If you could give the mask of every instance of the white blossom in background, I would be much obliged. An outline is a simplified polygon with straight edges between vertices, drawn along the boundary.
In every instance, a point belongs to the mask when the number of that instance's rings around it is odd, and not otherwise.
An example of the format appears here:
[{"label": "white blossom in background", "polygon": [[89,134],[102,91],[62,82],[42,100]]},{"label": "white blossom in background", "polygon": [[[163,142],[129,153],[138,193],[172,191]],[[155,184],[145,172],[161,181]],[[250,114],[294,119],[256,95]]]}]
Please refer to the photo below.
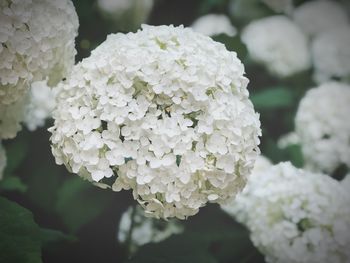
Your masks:
[{"label": "white blossom in background", "polygon": [[289,14],[293,9],[293,1],[291,0],[261,0],[262,2],[266,4],[269,8],[278,13],[285,13]]},{"label": "white blossom in background", "polygon": [[[49,0],[0,0],[0,105],[7,105],[12,104],[21,99],[28,89],[33,81],[38,81],[49,78],[49,85],[54,86],[64,77],[69,73],[74,63],[74,58],[76,53],[74,40],[77,34],[78,24],[78,18],[71,0],[63,0],[59,1]],[[4,116],[0,115],[0,122]]]},{"label": "white blossom in background", "polygon": [[350,197],[348,192],[344,190],[339,182],[326,175],[311,173],[294,167],[289,163],[281,163],[259,173],[252,174],[244,191],[232,205],[231,210],[226,210],[239,221],[245,224],[249,230],[253,243],[265,256],[268,263],[318,263],[322,262],[347,263],[350,259],[349,247],[350,243],[350,209],[349,205]]},{"label": "white blossom in background", "polygon": [[294,20],[300,27],[305,33],[311,37],[319,35],[321,33],[339,28],[340,27],[349,25],[349,20],[345,8],[339,2],[332,0],[312,0],[314,1],[306,2],[294,9],[293,16]]},{"label": "white blossom in background", "polygon": [[3,148],[2,144],[0,140],[0,181],[3,177],[3,173],[6,166],[7,161],[6,154],[4,147]]},{"label": "white blossom in background", "polygon": [[[160,242],[166,239],[172,235],[179,234],[183,232],[183,226],[177,221],[173,219],[168,221],[162,221],[151,218],[145,216],[144,212],[141,207],[137,206],[138,207],[129,207],[128,210],[123,213],[119,224],[118,237],[119,242],[123,243],[130,246],[131,252],[135,252],[137,248],[148,243],[155,243]],[[130,242],[130,245],[125,243]]]},{"label": "white blossom in background", "polygon": [[121,27],[123,30],[139,28],[141,24],[146,22],[151,12],[154,5],[154,0],[97,0],[97,4],[100,10],[104,16],[110,19],[115,22],[115,26]]},{"label": "white blossom in background", "polygon": [[242,35],[242,40],[246,45],[252,59],[265,65],[270,72],[280,77],[286,77],[307,69],[310,67],[310,57],[307,40],[306,36],[301,31],[291,20],[284,16],[273,16],[261,19],[252,22],[244,28]]},{"label": "white blossom in background", "polygon": [[191,26],[193,30],[199,33],[201,33],[208,36],[213,36],[221,34],[225,34],[232,37],[236,35],[237,34],[237,30],[236,29],[232,24],[230,20],[226,15],[213,14],[209,14],[201,17],[194,21],[192,25]]},{"label": "white blossom in background", "polygon": [[316,171],[322,171],[331,173],[343,164],[350,168],[350,146],[349,142],[350,134],[350,124],[349,120],[350,106],[350,86],[337,82],[329,82],[308,91],[305,96],[301,101],[296,115],[295,122],[296,132],[300,140],[305,162],[306,168]]},{"label": "white blossom in background", "polygon": [[326,82],[335,77],[339,79],[349,80],[350,76],[350,26],[345,27],[340,27],[320,34],[313,40],[311,49],[314,67],[315,69],[315,75],[314,77],[316,82],[321,83]]},{"label": "white blossom in background", "polygon": [[27,130],[33,131],[40,127],[44,126],[46,119],[51,117],[52,112],[56,104],[55,99],[57,91],[48,86],[46,81],[38,81],[32,83],[30,90],[18,101],[10,105],[0,105],[0,138],[5,139],[11,139],[15,137],[17,133],[22,129],[22,123],[29,129]]},{"label": "white blossom in background", "polygon": [[48,86],[47,85],[46,81],[39,81],[33,83],[29,93],[30,98],[30,102],[26,105],[25,109],[24,120],[23,120],[28,130],[33,131],[39,127],[43,127],[47,118],[51,117],[53,111],[56,104],[55,99],[57,91]]},{"label": "white blossom in background", "polygon": [[68,169],[91,181],[103,183],[104,178],[114,177],[113,190],[132,189],[134,197],[151,216],[164,218],[177,217],[182,219],[194,214],[208,202],[219,202],[236,195],[243,188],[259,151],[260,121],[248,96],[247,79],[244,75],[244,66],[237,57],[237,53],[227,51],[224,45],[217,42],[188,28],[168,26],[153,27],[144,25],[142,29],[135,33],[109,35],[106,41],[93,51],[91,56],[74,67],[71,77],[60,88],[57,107],[53,114],[55,123],[51,130],[52,151],[58,164],[65,164]]}]

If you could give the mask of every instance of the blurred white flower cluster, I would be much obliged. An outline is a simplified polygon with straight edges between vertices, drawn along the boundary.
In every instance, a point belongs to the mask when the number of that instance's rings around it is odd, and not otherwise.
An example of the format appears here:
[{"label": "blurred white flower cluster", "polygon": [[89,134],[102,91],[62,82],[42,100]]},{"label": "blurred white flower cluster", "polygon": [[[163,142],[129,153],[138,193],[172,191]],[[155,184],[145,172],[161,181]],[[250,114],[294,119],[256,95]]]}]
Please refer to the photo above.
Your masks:
[{"label": "blurred white flower cluster", "polygon": [[36,83],[45,82],[39,85],[54,86],[64,77],[68,74],[74,64],[74,58],[76,53],[74,40],[77,34],[78,24],[78,18],[71,0],[58,1],[48,0],[14,0],[8,1],[0,0],[0,100],[0,138],[5,139],[14,138],[21,127],[20,123],[24,121],[30,129],[43,124],[43,118],[48,116],[48,107],[52,108],[52,96],[44,98],[45,95],[51,94],[47,86],[46,91],[39,95],[43,90],[37,91]]},{"label": "blurred white flower cluster", "polygon": [[296,132],[300,141],[307,168],[317,171],[323,171],[328,173],[332,172],[341,165],[345,165],[350,168],[350,147],[349,143],[350,133],[350,124],[349,120],[350,106],[350,86],[337,82],[329,82],[321,85],[308,91],[305,96],[301,101],[296,115],[295,122]]},{"label": "blurred white flower cluster", "polygon": [[193,30],[199,33],[201,33],[208,36],[213,36],[221,34],[225,34],[231,37],[235,36],[237,34],[237,30],[232,24],[230,20],[227,16],[223,15],[215,14],[209,14],[201,17],[194,21],[192,25],[191,26]]},{"label": "blurred white flower cluster", "polygon": [[45,0],[0,0],[0,25],[1,23],[0,36],[0,104],[10,104],[20,99],[27,89],[28,90],[32,82],[43,80],[49,78],[48,85],[54,85],[71,70],[76,52],[74,44],[74,39],[77,34],[78,20],[73,4],[70,0],[61,1]]},{"label": "blurred white flower cluster", "polygon": [[333,78],[335,78],[346,81],[350,81],[350,25],[341,27],[332,30],[321,33],[313,40],[312,45],[312,54],[315,71],[314,78],[316,82],[321,83],[326,82]]},{"label": "blurred white flower cluster", "polygon": [[137,248],[145,244],[151,243],[155,243],[160,242],[166,239],[172,235],[182,233],[184,229],[182,225],[178,222],[173,219],[168,221],[157,220],[153,218],[145,217],[144,212],[139,206],[134,207],[129,207],[128,210],[123,213],[119,224],[118,235],[118,240],[122,243],[131,247],[127,248],[133,253],[137,250]]},{"label": "blurred white flower cluster", "polygon": [[330,0],[315,0],[307,2],[295,8],[293,14],[293,18],[298,25],[305,33],[311,37],[316,36],[326,31],[337,29],[337,28],[348,25],[348,18],[346,12],[342,6],[336,1]]},{"label": "blurred white flower cluster", "polygon": [[323,174],[314,174],[294,167],[289,163],[282,163],[255,172],[250,176],[247,186],[234,202],[223,207],[225,211],[247,226],[250,231],[252,241],[266,257],[267,262],[275,263],[314,263],[325,262],[344,263],[350,261],[350,238],[348,234],[350,230],[350,209],[349,204],[350,196],[338,182]]},{"label": "blurred white flower cluster", "polygon": [[55,106],[56,105],[55,98],[57,91],[47,86],[46,81],[38,81],[32,83],[30,90],[27,93],[23,95],[21,99],[14,103],[9,105],[0,105],[0,114],[1,118],[0,125],[0,138],[7,139],[14,138],[19,130],[20,132],[22,122],[31,132],[40,127],[44,126],[46,119],[50,117]]},{"label": "blurred white flower cluster", "polygon": [[112,190],[132,189],[134,197],[143,206],[147,213],[155,217],[177,217],[182,219],[197,213],[199,208],[209,202],[219,202],[235,195],[242,189],[252,168],[259,149],[260,122],[248,97],[247,85],[248,81],[244,76],[244,67],[234,52],[228,52],[224,46],[187,28],[168,26],[145,26],[136,33],[109,35],[106,41],[93,51],[91,56],[74,67],[72,75],[60,88],[57,108],[54,112],[55,125],[50,129],[51,133],[52,151],[58,164],[64,164],[73,172],[89,180],[103,183],[103,178],[116,177]]},{"label": "blurred white flower cluster", "polygon": [[270,72],[280,77],[286,77],[307,69],[311,67],[311,59],[306,36],[301,31],[295,23],[285,16],[278,15],[265,18],[254,21],[244,28],[242,35],[242,40],[246,45],[252,59],[265,65]]},{"label": "blurred white flower cluster", "polygon": [[3,173],[6,166],[7,161],[6,154],[5,150],[0,140],[0,181],[3,177]]}]

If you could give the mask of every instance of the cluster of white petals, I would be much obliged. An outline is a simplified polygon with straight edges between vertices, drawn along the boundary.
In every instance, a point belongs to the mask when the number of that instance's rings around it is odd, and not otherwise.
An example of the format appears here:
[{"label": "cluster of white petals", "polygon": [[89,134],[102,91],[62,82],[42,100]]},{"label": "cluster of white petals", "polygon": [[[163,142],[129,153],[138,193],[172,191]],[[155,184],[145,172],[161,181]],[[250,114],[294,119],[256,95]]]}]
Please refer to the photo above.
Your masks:
[{"label": "cluster of white petals", "polygon": [[3,177],[3,173],[6,166],[7,161],[6,154],[4,147],[3,148],[2,144],[0,140],[0,181]]},{"label": "cluster of white petals", "polygon": [[0,139],[13,139],[21,129],[23,124],[31,131],[33,131],[45,124],[45,120],[51,117],[52,112],[56,104],[55,99],[57,91],[48,86],[46,81],[38,81],[32,83],[30,90],[14,103],[9,105],[0,105]]},{"label": "cluster of white petals", "polygon": [[226,211],[246,225],[250,232],[253,243],[266,257],[266,261],[272,263],[317,263],[321,262],[346,263],[350,261],[350,253],[349,249],[350,241],[350,209],[349,205],[350,195],[344,189],[339,182],[326,175],[311,173],[294,167],[289,163],[281,163],[261,172],[253,174],[249,179],[247,186],[232,205],[231,209]]},{"label": "cluster of white petals", "polygon": [[261,0],[262,2],[266,4],[269,8],[278,13],[290,13],[293,9],[293,0]]},{"label": "cluster of white petals", "polygon": [[319,83],[327,82],[328,80],[333,78],[342,79],[348,80],[350,76],[350,26],[346,26],[344,27],[340,27],[320,34],[314,39],[312,43],[311,50],[315,72],[315,81]]},{"label": "cluster of white petals", "polygon": [[33,131],[40,127],[44,126],[46,119],[50,117],[54,109],[56,104],[55,99],[57,91],[53,89],[47,85],[46,81],[39,81],[33,83],[30,90],[29,99],[29,103],[25,105],[24,117],[23,121],[28,129],[28,130]]},{"label": "cluster of white petals", "polygon": [[342,165],[350,166],[350,124],[349,120],[350,106],[350,86],[337,82],[327,82],[316,88],[309,90],[301,101],[296,115],[295,122],[296,132],[299,138],[307,168],[316,171],[323,171],[328,173],[332,172]]},{"label": "cluster of white petals", "polygon": [[[173,235],[182,233],[184,229],[182,225],[177,221],[173,219],[166,221],[159,220],[152,218],[146,217],[143,210],[138,206],[134,207],[129,207],[122,215],[120,220],[118,234],[118,238],[119,242],[123,243],[130,246],[131,252],[135,252],[137,248],[148,243],[156,243],[164,240]],[[125,243],[130,242],[129,245]]]},{"label": "cluster of white petals", "polygon": [[230,20],[226,15],[213,14],[209,14],[201,17],[194,21],[192,25],[191,26],[193,30],[199,33],[201,33],[208,36],[213,36],[221,34],[225,34],[232,37],[236,35],[237,34],[237,30],[232,24]]},{"label": "cluster of white petals", "polygon": [[78,18],[71,0],[63,0],[59,1],[49,0],[0,0],[0,105],[9,105],[21,99],[30,86],[33,81],[38,81],[49,78],[49,84],[54,85],[67,75],[74,63],[74,58],[76,53],[74,40],[77,34],[78,22]]},{"label": "cluster of white petals", "polygon": [[340,27],[348,25],[348,17],[344,7],[340,3],[336,1],[330,0],[314,0],[309,2],[306,2],[295,9],[293,13],[293,17],[295,21],[305,33],[312,37],[327,31],[336,29]]},{"label": "cluster of white petals", "polygon": [[243,31],[242,38],[248,49],[251,58],[256,61],[265,65],[270,72],[280,77],[286,77],[307,69],[310,67],[311,61],[306,37],[297,26],[291,20],[284,16],[272,16],[251,22]]},{"label": "cluster of white petals", "polygon": [[109,35],[106,41],[93,51],[91,56],[75,66],[72,75],[60,88],[57,107],[53,114],[55,121],[54,127],[50,128],[51,133],[52,151],[58,164],[64,164],[73,172],[91,181],[102,182],[104,178],[115,177],[113,190],[132,189],[134,198],[154,217],[177,217],[182,219],[195,213],[208,202],[219,202],[235,195],[243,188],[259,151],[260,121],[248,97],[247,79],[244,75],[244,66],[237,57],[237,53],[227,51],[225,46],[188,28],[168,26],[145,26],[136,33]]}]

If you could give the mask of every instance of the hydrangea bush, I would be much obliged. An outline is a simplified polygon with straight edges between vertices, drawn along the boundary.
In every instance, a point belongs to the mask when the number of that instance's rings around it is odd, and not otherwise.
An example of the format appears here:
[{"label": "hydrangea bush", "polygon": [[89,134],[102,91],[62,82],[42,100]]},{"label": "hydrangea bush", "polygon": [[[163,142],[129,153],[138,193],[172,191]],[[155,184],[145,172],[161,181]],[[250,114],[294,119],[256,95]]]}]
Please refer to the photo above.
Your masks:
[{"label": "hydrangea bush", "polygon": [[305,96],[301,101],[295,119],[296,132],[300,142],[307,167],[316,171],[323,171],[329,173],[334,172],[339,166],[344,165],[350,168],[350,147],[349,143],[350,127],[350,123],[347,121],[350,110],[350,86],[339,82],[329,82],[321,85],[308,91]]},{"label": "hydrangea bush", "polygon": [[252,241],[266,257],[267,262],[293,263],[312,262],[349,262],[350,254],[348,248],[350,244],[350,239],[348,234],[350,230],[350,209],[348,205],[350,196],[340,183],[326,175],[310,173],[294,167],[289,163],[281,163],[275,166],[259,170],[252,174],[246,187],[236,200],[225,207],[224,210],[236,217],[238,221],[246,225],[250,232]]},{"label": "hydrangea bush", "polygon": [[156,217],[174,217],[183,218],[197,213],[199,208],[209,202],[219,202],[237,194],[244,186],[258,152],[260,129],[259,120],[248,97],[247,85],[248,81],[244,74],[244,67],[234,52],[228,52],[223,45],[183,27],[164,26],[158,27],[145,26],[136,33],[110,35],[104,43],[94,50],[91,56],[80,63],[73,69],[72,77],[61,86],[58,96],[58,106],[54,113],[55,124],[51,129],[52,151],[58,164],[64,164],[73,172],[91,181],[100,182],[107,178],[114,177],[113,190],[132,189],[134,197],[145,209],[148,213]]}]

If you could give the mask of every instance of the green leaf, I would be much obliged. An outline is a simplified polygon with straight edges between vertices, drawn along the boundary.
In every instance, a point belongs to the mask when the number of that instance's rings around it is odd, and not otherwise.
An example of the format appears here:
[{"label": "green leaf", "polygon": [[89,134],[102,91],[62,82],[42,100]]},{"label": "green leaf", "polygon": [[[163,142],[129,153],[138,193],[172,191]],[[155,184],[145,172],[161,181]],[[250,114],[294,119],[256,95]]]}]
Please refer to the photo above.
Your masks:
[{"label": "green leaf", "polygon": [[259,0],[233,0],[233,4],[230,6],[231,10],[231,12],[235,18],[239,21],[244,24],[256,19],[259,19],[273,14],[272,10],[271,10]]},{"label": "green leaf", "polygon": [[272,88],[263,90],[251,95],[251,99],[256,109],[259,110],[271,109],[286,108],[291,107],[294,103],[294,97],[292,91],[287,88],[279,87],[275,87],[277,88]]},{"label": "green leaf", "polygon": [[17,191],[23,193],[27,191],[27,187],[22,181],[19,177],[15,176],[5,176],[0,182],[0,190],[7,191]]},{"label": "green leaf", "polygon": [[297,144],[292,144],[294,145],[290,145],[285,149],[287,153],[288,158],[295,167],[302,168],[304,165],[303,155],[302,153],[301,146]]},{"label": "green leaf", "polygon": [[13,263],[23,262],[28,263],[38,263],[42,262],[41,257],[41,249],[40,228],[34,221],[32,213],[28,210],[15,203],[1,197],[0,198],[0,262]]},{"label": "green leaf", "polygon": [[264,261],[263,257],[251,243],[247,230],[240,225],[236,223],[217,206],[212,205],[202,210],[198,215],[188,219],[185,223],[186,227],[184,233],[179,235],[175,235],[159,243],[154,243],[148,244],[140,248],[136,254],[127,262],[131,263],[142,262],[149,263],[153,262],[160,263],[166,262],[175,263],[183,263],[202,262],[206,263],[225,262],[259,263]]},{"label": "green leaf", "polygon": [[74,233],[86,224],[90,222],[94,219],[109,205],[111,193],[108,192],[94,186],[90,183],[81,179],[77,176],[73,176],[65,181],[61,188],[58,190],[57,197],[57,201],[55,207],[56,212],[60,215],[63,221],[68,228],[69,231]]},{"label": "green leaf", "polygon": [[247,53],[247,49],[245,45],[238,36],[232,37],[229,36],[225,34],[221,34],[213,37],[213,40],[224,44],[229,51],[233,51],[237,53],[237,55],[241,60],[245,60],[246,57],[248,52]]},{"label": "green leaf", "polygon": [[60,231],[51,229],[41,228],[40,231],[41,240],[43,247],[52,243],[64,241],[71,242],[75,241],[78,239],[74,236],[65,234]]},{"label": "green leaf", "polygon": [[7,163],[6,166],[4,174],[6,175],[10,175],[14,173],[14,172],[24,160],[27,154],[29,149],[28,145],[28,141],[26,137],[27,136],[17,136],[19,137],[15,140],[11,141],[11,143],[7,145],[6,146]]}]

